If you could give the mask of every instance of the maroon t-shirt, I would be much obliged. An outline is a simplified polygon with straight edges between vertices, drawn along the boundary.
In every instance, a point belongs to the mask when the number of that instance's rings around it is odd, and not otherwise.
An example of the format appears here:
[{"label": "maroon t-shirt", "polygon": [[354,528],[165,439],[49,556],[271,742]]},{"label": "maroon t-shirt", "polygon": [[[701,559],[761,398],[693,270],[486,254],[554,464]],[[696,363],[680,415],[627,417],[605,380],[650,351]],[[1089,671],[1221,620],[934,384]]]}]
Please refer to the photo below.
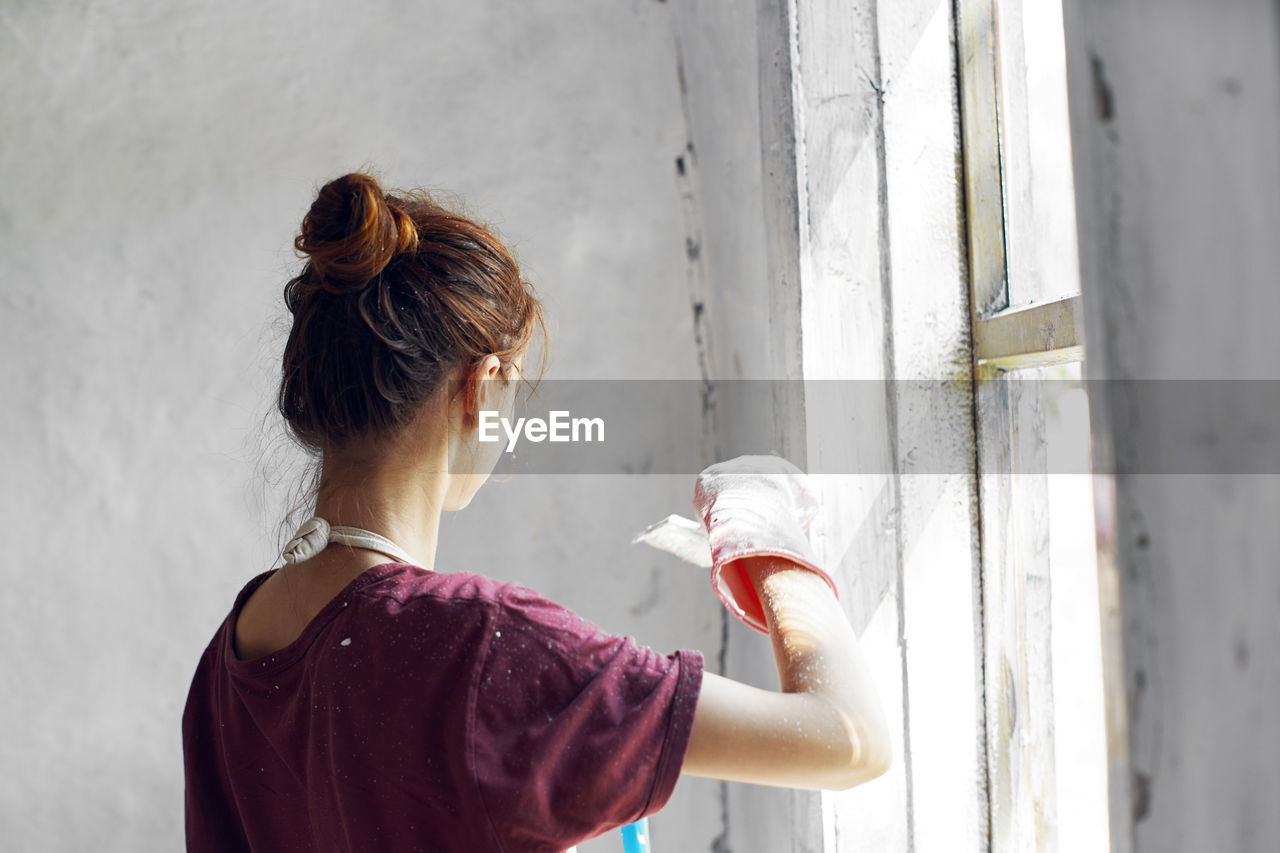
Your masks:
[{"label": "maroon t-shirt", "polygon": [[686,752],[702,678],[703,658],[696,650],[662,655],[625,637],[611,635],[529,589],[468,573],[439,574],[390,562],[366,570],[329,603],[290,646],[258,659],[239,661],[233,650],[234,623],[242,605],[268,572],[247,583],[198,664],[183,716],[188,851],[387,851],[557,851],[661,809],[672,794]]}]

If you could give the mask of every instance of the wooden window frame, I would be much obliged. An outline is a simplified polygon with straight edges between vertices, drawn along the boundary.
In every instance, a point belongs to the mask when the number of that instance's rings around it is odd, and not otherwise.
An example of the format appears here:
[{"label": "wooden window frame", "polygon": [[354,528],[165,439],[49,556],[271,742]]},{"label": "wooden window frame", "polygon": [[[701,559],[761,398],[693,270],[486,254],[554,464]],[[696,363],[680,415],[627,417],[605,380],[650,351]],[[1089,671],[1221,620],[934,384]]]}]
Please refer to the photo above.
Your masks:
[{"label": "wooden window frame", "polygon": [[970,286],[979,487],[979,537],[983,622],[984,699],[987,766],[988,850],[992,853],[1057,849],[1050,576],[1047,515],[1047,482],[1045,476],[1000,476],[1023,471],[1045,472],[1043,435],[1041,429],[1020,430],[1019,411],[1039,423],[1042,401],[1039,383],[1008,382],[1005,377],[1015,370],[1084,361],[1083,317],[1080,294],[1012,310],[1003,148],[1001,68],[998,0],[957,0],[957,36]]}]

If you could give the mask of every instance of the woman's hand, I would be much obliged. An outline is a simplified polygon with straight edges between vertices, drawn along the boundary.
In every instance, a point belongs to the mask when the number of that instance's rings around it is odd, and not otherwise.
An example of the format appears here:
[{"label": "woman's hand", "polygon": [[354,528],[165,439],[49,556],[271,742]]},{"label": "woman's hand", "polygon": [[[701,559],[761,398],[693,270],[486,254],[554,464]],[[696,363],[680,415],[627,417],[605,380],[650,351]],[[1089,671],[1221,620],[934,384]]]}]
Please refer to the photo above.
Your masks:
[{"label": "woman's hand", "polygon": [[780,456],[746,455],[709,466],[700,473],[695,486],[693,504],[709,534],[713,565],[711,575],[712,587],[728,609],[749,626],[767,635],[766,615],[754,586],[743,572],[743,558],[768,555],[782,557],[821,576],[836,595],[835,581],[819,565],[807,536],[807,529],[819,510],[819,498],[804,472]]}]

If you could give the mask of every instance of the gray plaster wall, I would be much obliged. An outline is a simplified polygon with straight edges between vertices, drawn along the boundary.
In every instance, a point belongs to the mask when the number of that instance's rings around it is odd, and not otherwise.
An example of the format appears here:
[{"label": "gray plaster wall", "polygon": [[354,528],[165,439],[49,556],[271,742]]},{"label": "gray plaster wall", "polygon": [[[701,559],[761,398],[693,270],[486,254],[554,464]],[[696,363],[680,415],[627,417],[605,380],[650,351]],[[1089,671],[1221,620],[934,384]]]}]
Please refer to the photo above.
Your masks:
[{"label": "gray plaster wall", "polygon": [[[697,337],[701,365],[710,384],[706,416],[713,432],[707,451],[718,459],[745,453],[778,453],[804,467],[801,398],[767,411],[744,411],[725,381],[798,379],[800,318],[794,278],[789,291],[780,284],[780,253],[772,251],[772,242],[795,229],[796,208],[778,202],[777,193],[794,192],[795,170],[769,171],[779,154],[771,149],[777,138],[768,131],[770,42],[786,42],[789,33],[782,19],[771,15],[765,4],[678,0],[672,2],[687,142],[676,168],[681,175],[686,214],[686,271],[692,301],[700,306]],[[814,807],[817,793],[764,786],[718,783],[720,831],[713,840],[713,853],[819,849],[822,819]],[[769,639],[725,617],[720,655],[712,664],[721,674],[771,690],[779,686]]]},{"label": "gray plaster wall", "polygon": [[[1280,477],[1276,474],[1275,407],[1280,345],[1274,330],[1280,297],[1280,6],[1243,0],[1209,4],[1071,1],[1064,5],[1086,344],[1086,373],[1105,393],[1091,394],[1095,466],[1117,475],[1099,479],[1101,582],[1117,589],[1109,602],[1123,655],[1108,686],[1112,850],[1169,853],[1215,849],[1250,853],[1280,849],[1280,734],[1275,723],[1280,697],[1280,577],[1275,556],[1280,548]],[[1169,379],[1190,380],[1172,406],[1151,406],[1152,395],[1133,391]],[[1255,395],[1232,391],[1223,380],[1262,380]]]},{"label": "gray plaster wall", "polygon": [[[299,459],[281,439],[271,408],[284,332],[281,288],[297,264],[290,241],[319,183],[358,166],[374,166],[390,186],[450,189],[509,238],[551,317],[550,378],[699,378],[681,201],[674,161],[687,144],[670,7],[651,0],[344,4],[336,2],[182,4],[60,1],[0,5],[0,100],[5,130],[0,149],[0,355],[3,359],[4,486],[0,490],[4,595],[0,600],[0,818],[6,850],[169,851],[182,847],[181,711],[194,663],[243,583],[273,565]],[[522,581],[610,629],[665,650],[698,648],[715,668],[724,624],[704,575],[626,543],[633,531],[671,511],[688,513],[693,477],[510,477],[486,487],[468,510],[444,519],[438,565]],[[705,849],[724,832],[720,785],[686,777],[652,828],[659,850]],[[621,849],[616,836],[583,846],[584,852]],[[673,436],[698,433],[697,422],[671,425]]]}]

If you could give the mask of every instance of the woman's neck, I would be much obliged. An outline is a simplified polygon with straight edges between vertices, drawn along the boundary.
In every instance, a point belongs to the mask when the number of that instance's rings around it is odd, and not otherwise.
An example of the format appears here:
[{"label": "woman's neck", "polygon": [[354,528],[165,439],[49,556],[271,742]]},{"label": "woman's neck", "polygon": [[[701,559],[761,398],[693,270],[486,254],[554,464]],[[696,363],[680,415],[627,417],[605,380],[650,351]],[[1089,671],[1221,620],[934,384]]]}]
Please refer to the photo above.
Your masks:
[{"label": "woman's neck", "polygon": [[440,519],[449,482],[448,476],[441,466],[413,465],[388,460],[383,464],[359,465],[359,475],[352,476],[354,465],[327,464],[323,471],[314,514],[334,525],[354,526],[371,531],[389,539],[427,568],[434,568]]}]

